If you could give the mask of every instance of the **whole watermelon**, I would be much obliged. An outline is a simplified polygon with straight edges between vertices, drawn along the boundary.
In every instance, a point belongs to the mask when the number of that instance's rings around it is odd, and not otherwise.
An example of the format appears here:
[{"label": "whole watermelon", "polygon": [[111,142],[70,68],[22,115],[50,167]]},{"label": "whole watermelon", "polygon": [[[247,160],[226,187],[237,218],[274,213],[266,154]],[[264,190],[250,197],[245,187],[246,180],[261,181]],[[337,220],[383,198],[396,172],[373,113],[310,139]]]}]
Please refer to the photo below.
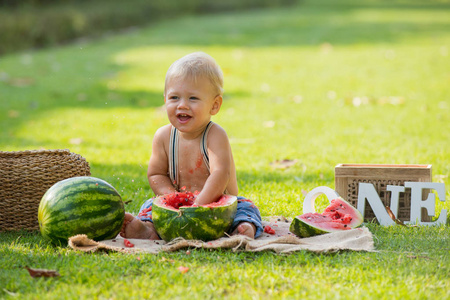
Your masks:
[{"label": "whole watermelon", "polygon": [[290,226],[290,231],[300,237],[308,237],[332,232],[336,231],[347,230],[360,226],[363,222],[363,218],[360,212],[345,200],[341,198],[332,199],[329,206],[325,209],[323,213],[307,213],[294,218]]},{"label": "whole watermelon", "polygon": [[114,238],[120,231],[124,221],[125,211],[123,202],[119,194],[114,187],[105,181],[94,177],[72,177],[58,182],[48,189],[41,200],[38,211],[38,219],[41,234],[45,237],[50,239],[55,245],[67,245],[68,238],[74,235],[81,234],[85,234],[90,238],[97,241],[101,240]]},{"label": "whole watermelon", "polygon": [[153,201],[152,210],[152,217],[155,228],[161,238],[166,241],[170,241],[175,238],[182,237],[186,239],[207,241],[217,239],[223,236],[230,228],[236,214],[237,206],[237,197],[228,195],[224,195],[217,201],[207,205],[197,206],[193,206],[195,194],[188,192],[179,192],[158,197]]}]

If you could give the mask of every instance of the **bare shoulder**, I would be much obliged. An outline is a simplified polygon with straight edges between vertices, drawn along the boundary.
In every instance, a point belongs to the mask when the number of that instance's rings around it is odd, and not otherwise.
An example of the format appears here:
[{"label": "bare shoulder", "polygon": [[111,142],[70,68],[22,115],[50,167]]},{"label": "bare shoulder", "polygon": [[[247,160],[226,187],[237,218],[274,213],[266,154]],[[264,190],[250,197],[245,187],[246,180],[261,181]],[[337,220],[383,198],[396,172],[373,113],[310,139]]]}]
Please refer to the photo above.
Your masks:
[{"label": "bare shoulder", "polygon": [[207,138],[207,147],[210,154],[215,154],[222,157],[232,157],[230,143],[226,131],[218,124],[214,123],[209,132]]},{"label": "bare shoulder", "polygon": [[156,130],[156,131],[153,138],[153,143],[164,144],[165,144],[165,142],[169,140],[170,136],[171,129],[172,125],[170,124],[166,124],[168,125],[165,125]]},{"label": "bare shoulder", "polygon": [[156,138],[160,138],[169,137],[170,135],[171,130],[172,126],[171,124],[167,124],[157,129],[154,136]]},{"label": "bare shoulder", "polygon": [[171,124],[159,128],[155,133],[153,138],[152,147],[152,151],[148,168],[148,173],[147,171],[148,176],[154,175],[165,174],[167,170],[168,160],[167,156],[169,145],[170,134]]},{"label": "bare shoulder", "polygon": [[208,141],[212,140],[210,141],[214,142],[211,144],[222,143],[229,144],[228,136],[226,132],[221,126],[216,123],[214,123],[209,132],[208,137]]}]

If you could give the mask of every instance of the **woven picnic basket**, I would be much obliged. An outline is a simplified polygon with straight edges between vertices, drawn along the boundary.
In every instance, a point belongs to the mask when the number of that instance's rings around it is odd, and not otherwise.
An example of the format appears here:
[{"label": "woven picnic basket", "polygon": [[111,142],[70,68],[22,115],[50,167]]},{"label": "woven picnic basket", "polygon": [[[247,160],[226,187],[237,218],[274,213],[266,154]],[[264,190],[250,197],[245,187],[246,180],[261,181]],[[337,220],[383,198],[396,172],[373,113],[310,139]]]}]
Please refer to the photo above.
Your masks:
[{"label": "woven picnic basket", "polygon": [[58,181],[72,177],[90,175],[90,168],[88,162],[80,155],[73,153],[66,149],[58,149],[56,150],[33,150],[6,152],[0,151],[0,232],[5,231],[24,230],[38,230],[38,209],[41,198],[50,187]]}]

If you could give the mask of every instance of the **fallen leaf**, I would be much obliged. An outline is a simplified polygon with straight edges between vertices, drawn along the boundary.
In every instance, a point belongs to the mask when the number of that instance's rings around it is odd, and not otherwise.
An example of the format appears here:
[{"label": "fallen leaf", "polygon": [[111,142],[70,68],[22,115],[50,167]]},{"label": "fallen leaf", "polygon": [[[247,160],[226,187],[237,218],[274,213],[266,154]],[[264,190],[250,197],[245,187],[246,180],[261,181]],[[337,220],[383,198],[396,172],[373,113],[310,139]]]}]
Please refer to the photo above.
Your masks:
[{"label": "fallen leaf", "polygon": [[83,139],[81,138],[73,138],[69,140],[69,143],[73,145],[79,145],[83,143]]},{"label": "fallen leaf", "polygon": [[28,271],[31,277],[35,278],[40,277],[57,277],[61,275],[55,270],[38,269],[28,268],[30,267],[25,267]]},{"label": "fallen leaf", "polygon": [[325,54],[327,54],[333,51],[333,45],[327,42],[320,44],[320,50],[319,48],[320,53]]},{"label": "fallen leaf", "polygon": [[187,267],[182,266],[178,267],[178,270],[183,274],[184,274],[189,271],[189,268]]},{"label": "fallen leaf", "polygon": [[11,118],[16,118],[20,116],[20,112],[15,110],[12,110],[8,111],[8,116]]},{"label": "fallen leaf", "polygon": [[263,124],[264,127],[269,128],[273,128],[276,124],[276,122],[272,120],[268,120],[270,121],[265,121]]},{"label": "fallen leaf", "polygon": [[36,81],[32,78],[22,77],[24,78],[10,78],[8,82],[11,86],[18,87],[26,87],[34,84],[35,82]]},{"label": "fallen leaf", "polygon": [[162,257],[159,261],[160,262],[168,262],[173,263],[176,262],[172,259],[167,259],[166,257]]},{"label": "fallen leaf", "polygon": [[391,210],[387,205],[386,208],[385,206],[387,212],[390,217],[396,224],[407,227],[417,227],[417,225],[408,225],[404,223],[404,222],[397,218],[395,216]]},{"label": "fallen leaf", "polygon": [[271,166],[275,168],[285,169],[290,167],[296,164],[297,162],[297,160],[283,159],[285,160],[277,160],[273,162],[270,163],[270,167]]}]

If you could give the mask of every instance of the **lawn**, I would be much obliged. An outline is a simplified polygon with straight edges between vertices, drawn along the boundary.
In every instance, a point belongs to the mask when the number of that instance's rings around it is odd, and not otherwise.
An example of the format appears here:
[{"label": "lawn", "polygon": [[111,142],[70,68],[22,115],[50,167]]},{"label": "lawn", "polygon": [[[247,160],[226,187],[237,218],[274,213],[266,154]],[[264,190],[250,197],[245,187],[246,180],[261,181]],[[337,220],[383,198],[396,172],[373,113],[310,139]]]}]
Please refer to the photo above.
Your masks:
[{"label": "lawn", "polygon": [[[450,4],[445,1],[355,1],[305,1],[293,7],[175,18],[96,40],[80,40],[73,44],[51,49],[18,53],[0,57],[0,150],[5,151],[36,149],[68,149],[85,157],[90,164],[92,175],[110,182],[127,202],[126,211],[136,212],[143,201],[153,195],[145,176],[153,134],[157,128],[167,123],[162,97],[165,72],[174,60],[192,51],[205,51],[217,59],[225,74],[225,97],[221,112],[212,119],[226,129],[233,149],[241,195],[251,198],[259,207],[263,216],[280,215],[292,217],[301,213],[305,193],[318,186],[334,187],[334,167],[339,163],[432,164],[433,182],[445,182],[447,202],[438,201],[436,211],[450,210],[450,88]],[[127,255],[111,253],[79,254],[67,248],[54,248],[38,234],[24,232],[0,233],[0,298],[42,299],[81,298],[89,299],[166,297],[171,298],[277,298],[450,299],[450,227],[381,227],[375,224],[366,224],[374,235],[377,253],[344,252],[320,255],[304,252],[284,256],[267,253],[250,254],[221,251],[192,250],[190,256],[184,251],[154,255]],[[62,277],[32,279],[23,266],[58,270]],[[278,168],[272,162],[284,159],[295,160],[296,164],[288,168]],[[178,266],[190,267],[189,273],[181,274]],[[319,209],[325,206],[325,199],[319,199]]]}]

